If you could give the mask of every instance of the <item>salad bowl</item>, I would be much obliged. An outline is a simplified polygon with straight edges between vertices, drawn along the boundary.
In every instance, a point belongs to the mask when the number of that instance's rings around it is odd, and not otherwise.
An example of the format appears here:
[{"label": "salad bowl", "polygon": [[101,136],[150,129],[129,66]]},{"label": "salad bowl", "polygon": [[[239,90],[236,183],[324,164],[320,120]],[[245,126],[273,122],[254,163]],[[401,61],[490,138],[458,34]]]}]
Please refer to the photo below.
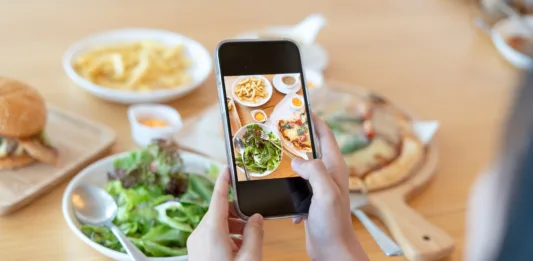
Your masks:
[{"label": "salad bowl", "polygon": [[[131,260],[127,254],[108,248],[93,241],[82,232],[80,223],[75,215],[71,200],[74,189],[83,184],[87,184],[96,186],[103,187],[109,182],[107,172],[114,170],[114,161],[118,159],[126,157],[130,152],[125,152],[107,157],[96,162],[90,165],[78,173],[71,181],[68,185],[64,193],[62,200],[62,209],[63,215],[68,226],[78,238],[102,254],[114,260],[126,261]],[[221,169],[221,164],[194,153],[180,151],[180,155],[183,162],[184,171],[188,173],[196,173],[202,175],[206,175],[208,179],[214,180],[214,175],[208,174],[208,169],[212,168]],[[182,256],[164,257],[149,257],[148,260],[153,261],[183,261],[188,260],[187,254]]]},{"label": "salad bowl", "polygon": [[[241,138],[245,143],[247,149],[253,145],[248,145],[244,137],[246,133],[252,126],[256,125],[260,127],[263,131],[270,135],[270,139],[276,139],[281,142],[280,136],[269,126],[261,123],[250,123],[240,128],[235,134],[235,136]],[[279,151],[279,160],[273,164],[275,164],[275,167],[273,169],[264,171],[265,172],[260,173],[256,171],[250,170],[250,168],[247,164],[250,176],[255,177],[263,177],[268,175],[274,172],[281,164],[281,160],[283,156],[283,150],[276,148],[273,144],[274,149]],[[237,165],[238,171],[244,172],[243,168]],[[254,148],[254,150],[259,150],[259,148]],[[264,141],[263,142],[267,143],[270,141]],[[261,139],[259,136],[257,139]],[[278,145],[281,146],[281,143]]]}]

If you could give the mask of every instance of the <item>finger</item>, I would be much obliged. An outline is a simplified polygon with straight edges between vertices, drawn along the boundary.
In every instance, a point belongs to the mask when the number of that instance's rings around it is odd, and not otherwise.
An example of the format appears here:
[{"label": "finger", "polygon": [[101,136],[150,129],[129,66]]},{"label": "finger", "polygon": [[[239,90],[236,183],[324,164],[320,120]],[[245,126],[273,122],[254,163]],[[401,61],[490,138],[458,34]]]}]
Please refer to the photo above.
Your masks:
[{"label": "finger", "polygon": [[229,172],[227,167],[225,167],[218,177],[216,181],[211,200],[208,212],[207,211],[206,216],[215,221],[221,223],[226,222],[229,214],[229,204],[228,200],[229,186]]},{"label": "finger", "polygon": [[322,152],[322,160],[327,168],[331,174],[336,184],[340,187],[347,190],[348,188],[348,177],[349,173],[341,152],[333,134],[327,125],[317,116],[313,113],[313,121],[318,138],[320,143],[320,147]]},{"label": "finger", "polygon": [[242,235],[246,224],[246,221],[239,219],[234,219],[230,218],[228,219],[229,233],[231,234],[235,234]]},{"label": "finger", "polygon": [[263,217],[259,214],[254,214],[248,221],[244,230],[242,246],[238,254],[237,260],[254,260],[258,257],[262,256],[263,230]]},{"label": "finger", "polygon": [[313,195],[323,199],[334,200],[335,194],[339,187],[337,186],[328,172],[322,160],[313,160],[307,161],[300,159],[294,159],[291,163],[292,169],[304,179],[308,180],[313,190]]},{"label": "finger", "polygon": [[296,218],[292,218],[293,225],[294,224],[300,224],[303,219],[303,217],[298,217]]}]

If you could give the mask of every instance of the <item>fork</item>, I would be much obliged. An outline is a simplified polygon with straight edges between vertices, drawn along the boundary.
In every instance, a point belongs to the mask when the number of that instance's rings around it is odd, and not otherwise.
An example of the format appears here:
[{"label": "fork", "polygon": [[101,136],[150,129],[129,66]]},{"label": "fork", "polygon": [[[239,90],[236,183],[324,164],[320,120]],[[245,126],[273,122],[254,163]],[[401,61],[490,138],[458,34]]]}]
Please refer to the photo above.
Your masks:
[{"label": "fork", "polygon": [[260,136],[262,140],[268,141],[276,147],[281,150],[285,152],[285,154],[289,156],[292,159],[294,159],[294,156],[271,140],[270,141],[270,137],[263,131],[261,131],[261,135]]}]

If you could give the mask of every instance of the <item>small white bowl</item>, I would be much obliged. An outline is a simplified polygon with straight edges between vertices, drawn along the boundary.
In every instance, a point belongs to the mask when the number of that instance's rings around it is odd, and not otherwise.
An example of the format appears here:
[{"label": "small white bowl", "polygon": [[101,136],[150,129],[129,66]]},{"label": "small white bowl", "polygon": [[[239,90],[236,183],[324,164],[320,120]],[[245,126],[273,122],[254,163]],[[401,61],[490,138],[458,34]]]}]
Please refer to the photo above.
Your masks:
[{"label": "small white bowl", "polygon": [[[161,139],[172,140],[175,134],[177,134],[181,129],[183,125],[182,119],[179,113],[173,108],[165,105],[153,104],[141,104],[130,106],[128,110],[128,118],[130,122],[132,136],[134,140],[139,146],[143,147],[151,143],[153,139]],[[150,127],[142,124],[138,121],[144,118],[151,118],[163,120],[169,125],[165,127]]]},{"label": "small white bowl", "polygon": [[[294,95],[290,100],[290,107],[294,110],[301,110],[299,109],[303,108],[304,104],[304,100],[302,96],[298,95]],[[295,99],[293,98],[298,98],[303,103],[299,106],[295,106],[292,102],[292,99]]]},{"label": "small white bowl", "polygon": [[[516,50],[510,46],[508,44],[506,40],[510,37],[515,36],[528,36],[528,32],[519,22],[514,19],[503,19],[494,25],[491,31],[491,37],[493,42],[496,47],[504,57],[507,60],[513,65],[518,68],[522,69],[526,69],[533,68],[533,58]],[[527,23],[533,27],[533,16],[529,15],[530,16],[522,16],[523,21]]]},{"label": "small white bowl", "polygon": [[[105,100],[125,104],[148,103],[155,103],[164,102],[176,99],[189,93],[204,83],[211,72],[212,68],[212,59],[210,53],[200,43],[180,34],[168,31],[152,29],[132,28],[105,32],[91,36],[75,44],[68,49],[64,55],[63,60],[63,67],[68,77],[78,86],[90,93]],[[79,75],[74,69],[72,65],[75,58],[80,55],[91,49],[102,45],[129,42],[135,42],[148,39],[158,41],[164,44],[172,45],[183,44],[191,62],[191,66],[188,71],[191,77],[191,83],[171,89],[148,91],[133,91],[113,89],[98,85],[93,83]]]},{"label": "small white bowl", "polygon": [[[313,89],[322,87],[324,83],[324,77],[321,72],[312,70],[304,70],[304,77],[306,82],[305,84],[308,89]],[[313,86],[309,86],[309,83],[313,84],[311,85]]]},{"label": "small white bowl", "polygon": [[[251,115],[254,121],[259,123],[263,123],[267,120],[267,116],[265,112],[262,110],[253,110],[251,113]],[[260,113],[264,115],[264,120],[260,121],[259,121],[255,119],[255,115],[256,113]]]}]

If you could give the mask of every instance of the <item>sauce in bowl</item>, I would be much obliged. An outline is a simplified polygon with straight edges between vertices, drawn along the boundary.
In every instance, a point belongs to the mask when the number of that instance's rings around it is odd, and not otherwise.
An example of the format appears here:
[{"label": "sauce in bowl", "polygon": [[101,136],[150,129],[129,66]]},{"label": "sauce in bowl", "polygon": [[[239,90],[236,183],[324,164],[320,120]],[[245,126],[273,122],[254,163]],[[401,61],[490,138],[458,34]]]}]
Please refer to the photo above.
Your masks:
[{"label": "sauce in bowl", "polygon": [[141,119],[138,119],[138,122],[143,125],[148,127],[155,128],[161,128],[169,126],[169,124],[165,121],[160,119],[154,118],[145,118]]}]

